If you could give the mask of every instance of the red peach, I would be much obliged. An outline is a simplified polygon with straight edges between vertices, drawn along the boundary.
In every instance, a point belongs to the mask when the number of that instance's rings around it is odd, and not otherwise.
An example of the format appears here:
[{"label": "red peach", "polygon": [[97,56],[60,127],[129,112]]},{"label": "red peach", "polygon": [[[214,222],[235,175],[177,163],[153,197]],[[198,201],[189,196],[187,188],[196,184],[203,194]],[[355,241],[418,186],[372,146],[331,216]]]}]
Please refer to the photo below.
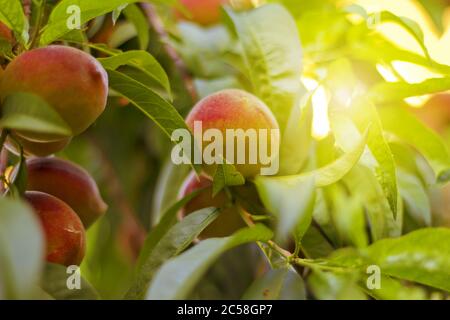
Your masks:
[{"label": "red peach", "polygon": [[245,227],[245,224],[239,212],[241,209],[236,205],[231,204],[225,192],[223,190],[214,197],[212,195],[212,181],[202,175],[198,178],[194,172],[187,177],[180,191],[180,196],[184,197],[197,190],[204,189],[195,197],[186,204],[180,213],[179,217],[181,218],[195,211],[209,207],[214,207],[223,209],[220,213],[218,218],[202,231],[198,239],[203,239],[215,237],[223,237],[228,236],[241,228]]},{"label": "red peach", "polygon": [[78,214],[86,229],[95,221],[106,212],[107,206],[102,199],[96,183],[92,177],[82,168],[71,162],[56,158],[32,158],[27,161],[28,175],[27,190],[40,191],[50,194],[62,200],[66,203]]},{"label": "red peach", "polygon": [[[268,151],[273,155],[278,150],[271,150],[271,146],[278,145],[279,141],[272,141],[270,137],[270,130],[279,128],[277,121],[269,108],[260,99],[253,95],[244,91],[235,89],[226,89],[210,95],[198,102],[187,116],[186,121],[187,126],[193,131],[194,129],[194,122],[201,122],[203,132],[209,129],[218,129],[222,133],[223,139],[223,148],[226,149],[226,129],[241,129],[245,131],[249,129],[253,129],[257,132],[262,129],[267,130]],[[246,150],[245,163],[239,164],[237,160],[237,152],[235,152],[235,159],[226,159],[235,165],[236,169],[245,177],[252,177],[260,173],[262,165],[258,156],[257,162],[253,164],[249,162],[248,140],[246,146]],[[205,173],[213,175],[216,165],[204,165]],[[203,143],[202,147],[203,151],[207,144]],[[225,158],[226,151],[222,154]]]},{"label": "red peach", "polygon": [[225,0],[180,0],[180,2],[183,6],[186,13],[179,10],[175,11],[177,17],[183,20],[187,20],[206,26],[218,23],[220,20],[220,11],[221,5],[227,1]]},{"label": "red peach", "polygon": [[84,228],[79,218],[76,214],[67,204],[55,197],[41,192],[26,192],[25,197],[39,217],[43,228],[47,245],[46,258],[48,262],[60,264],[68,266],[71,265],[79,265],[82,261],[85,253],[86,241]]},{"label": "red peach", "polygon": [[[18,92],[25,92],[37,95],[44,99],[49,105],[55,109],[72,130],[74,135],[80,134],[92,124],[103,111],[106,105],[108,90],[108,78],[106,72],[98,61],[87,53],[71,47],[56,45],[52,45],[47,47],[35,49],[21,54],[8,65],[4,72],[1,85],[1,100],[5,99],[7,95]],[[61,139],[62,137],[31,132],[21,132],[21,135],[29,140],[47,142]]]}]

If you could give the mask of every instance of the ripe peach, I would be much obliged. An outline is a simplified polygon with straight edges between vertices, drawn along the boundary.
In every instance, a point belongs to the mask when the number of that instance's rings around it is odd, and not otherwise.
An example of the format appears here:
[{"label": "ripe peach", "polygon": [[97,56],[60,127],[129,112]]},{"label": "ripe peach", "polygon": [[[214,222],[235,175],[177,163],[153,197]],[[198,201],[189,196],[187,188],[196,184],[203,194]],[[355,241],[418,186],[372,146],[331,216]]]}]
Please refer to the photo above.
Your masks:
[{"label": "ripe peach", "polygon": [[82,168],[71,162],[56,158],[32,158],[27,161],[28,175],[27,190],[46,192],[62,200],[66,203],[77,213],[86,229],[95,221],[106,212],[107,206],[102,199],[96,183],[92,177]]},{"label": "ripe peach", "polygon": [[231,235],[234,232],[245,226],[245,224],[241,217],[239,212],[240,208],[235,205],[231,204],[225,192],[222,191],[214,197],[212,197],[212,181],[205,176],[202,175],[198,178],[194,172],[187,177],[181,188],[180,196],[184,197],[197,190],[204,189],[198,195],[188,202],[180,212],[179,217],[181,218],[195,211],[209,207],[214,207],[223,209],[218,218],[202,231],[198,239],[203,239],[215,237],[223,237]]},{"label": "ripe peach", "polygon": [[[74,135],[80,134],[90,126],[105,109],[108,90],[108,80],[106,72],[98,61],[87,53],[71,47],[56,45],[52,45],[47,47],[35,49],[21,54],[8,65],[4,72],[1,85],[1,99],[4,100],[7,95],[18,92],[28,92],[39,96],[58,112],[62,119],[69,125]],[[32,141],[48,142],[62,139],[62,137],[34,132],[20,132],[23,137]]]},{"label": "ripe peach", "polygon": [[176,17],[182,20],[187,20],[206,26],[218,23],[220,20],[220,11],[221,5],[225,3],[227,0],[180,0],[180,3],[183,5],[185,13],[180,10],[175,10]]},{"label": "ripe peach", "polygon": [[[261,129],[267,130],[267,147],[268,155],[273,155],[278,151],[271,147],[278,145],[279,141],[273,141],[270,136],[271,129],[280,130],[277,121],[268,107],[259,99],[255,96],[242,90],[232,89],[226,89],[210,95],[206,97],[197,103],[188,115],[186,119],[187,126],[194,132],[194,122],[201,122],[203,132],[209,129],[217,129],[222,133],[223,141],[223,151],[222,156],[226,157],[226,129],[241,129],[245,131],[249,129],[253,129],[259,134]],[[239,163],[237,151],[235,147],[234,159],[228,159],[244,177],[252,177],[259,174],[263,165],[260,161],[259,156],[256,156],[256,163],[251,163],[249,155],[249,139],[246,139],[246,148],[245,163]],[[212,176],[214,172],[216,165],[204,165],[205,172]],[[202,143],[202,150],[204,150],[208,143]],[[237,140],[235,139],[235,146],[237,145]],[[258,138],[257,145],[260,143]]]},{"label": "ripe peach", "polygon": [[25,198],[30,204],[40,219],[45,235],[47,246],[46,261],[68,266],[71,265],[79,265],[82,261],[85,253],[86,241],[84,228],[79,218],[73,210],[65,203],[56,197],[40,192],[25,192]]},{"label": "ripe peach", "polygon": [[[13,134],[15,139],[23,148],[26,156],[34,156],[43,157],[51,155],[62,150],[68,145],[72,138],[66,138],[61,140],[46,142],[39,142],[31,141],[16,134]],[[5,144],[6,148],[17,156],[20,152],[16,142],[12,138],[8,137]]]},{"label": "ripe peach", "polygon": [[0,39],[3,39],[11,43],[15,40],[14,39],[12,32],[6,25],[1,22],[0,23]]}]

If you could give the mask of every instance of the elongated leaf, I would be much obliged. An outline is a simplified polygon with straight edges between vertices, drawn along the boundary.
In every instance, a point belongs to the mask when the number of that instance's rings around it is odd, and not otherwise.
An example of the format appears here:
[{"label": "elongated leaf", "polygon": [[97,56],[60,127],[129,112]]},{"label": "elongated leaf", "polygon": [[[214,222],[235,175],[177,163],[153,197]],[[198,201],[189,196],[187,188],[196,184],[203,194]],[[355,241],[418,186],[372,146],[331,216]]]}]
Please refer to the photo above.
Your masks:
[{"label": "elongated leaf", "polygon": [[213,197],[219,193],[224,187],[229,186],[233,186],[244,185],[245,181],[244,177],[240,174],[232,164],[225,163],[218,165],[214,175],[213,184]]},{"label": "elongated leaf", "polygon": [[126,7],[123,11],[124,14],[129,21],[132,22],[136,29],[138,36],[140,48],[142,50],[146,50],[149,44],[149,26],[148,21],[143,12],[136,5],[132,4]]},{"label": "elongated leaf", "polygon": [[121,66],[126,65],[136,68],[143,72],[147,76],[155,81],[159,84],[170,94],[171,90],[169,80],[167,74],[157,60],[149,53],[145,51],[137,50],[131,50],[126,52],[115,54],[111,57],[98,59],[102,64],[107,69],[115,70]]},{"label": "elongated leaf", "polygon": [[279,241],[285,241],[289,233],[295,230],[296,241],[300,241],[302,237],[310,225],[312,218],[315,196],[315,182],[314,177],[309,177],[305,179],[299,179],[292,183],[286,183],[285,181],[277,179],[267,179],[262,177],[258,177],[255,182],[259,194],[266,208],[277,217],[279,221],[277,231],[277,237]]},{"label": "elongated leaf", "polygon": [[416,231],[397,239],[386,239],[378,241],[366,249],[361,252],[380,267],[383,273],[391,276],[416,282],[444,290],[450,291],[450,230],[443,228],[429,228]]},{"label": "elongated leaf", "polygon": [[378,163],[378,167],[375,168],[375,172],[385,194],[395,218],[397,214],[397,206],[398,196],[396,172],[396,168],[393,155],[385,139],[382,125],[376,108],[371,102],[364,98],[356,101],[350,110],[351,117],[361,132],[371,125],[371,129],[367,139],[367,143],[371,152]]},{"label": "elongated leaf", "polygon": [[181,255],[168,261],[157,273],[147,293],[147,299],[181,299],[186,298],[197,283],[211,265],[221,254],[230,249],[245,243],[257,241],[266,241],[272,238],[272,233],[269,229],[262,225],[257,225],[253,227],[242,229],[229,237],[208,239],[201,242]]},{"label": "elongated leaf", "polygon": [[243,297],[244,300],[306,300],[306,292],[305,285],[302,278],[297,272],[290,268],[281,268],[279,269],[273,269],[269,271],[251,285],[246,292]]},{"label": "elongated leaf", "polygon": [[279,175],[297,174],[300,170],[307,159],[309,155],[309,150],[312,140],[311,132],[313,112],[311,101],[311,95],[306,95],[299,106],[294,106],[291,111],[284,134],[283,134],[280,152],[280,164]]},{"label": "elongated leaf", "polygon": [[47,45],[57,40],[70,31],[69,27],[71,27],[69,23],[71,16],[77,13],[77,11],[72,9],[77,8],[80,14],[80,28],[87,22],[97,17],[113,11],[118,8],[124,5],[139,2],[139,0],[98,0],[94,1],[90,0],[61,0],[56,6],[51,13],[47,24],[40,38],[40,45]]},{"label": "elongated leaf", "polygon": [[[438,182],[445,182],[450,180],[450,152],[447,145],[441,138],[425,125],[418,120],[403,107],[386,107],[380,109],[380,115],[383,125],[386,130],[391,132],[404,141],[416,148],[419,152],[423,154],[434,170]],[[401,125],[399,125],[399,119],[401,119]]]},{"label": "elongated leaf", "polygon": [[158,268],[167,260],[179,254],[188,247],[192,242],[219,214],[219,210],[212,208],[206,208],[190,214],[168,231],[154,247],[144,263],[135,281],[126,296],[127,299],[132,299],[141,298],[144,296],[149,284]]},{"label": "elongated leaf", "polygon": [[330,185],[342,179],[356,164],[360,158],[365,148],[367,139],[371,130],[366,130],[364,135],[357,145],[350,151],[346,153],[333,162],[321,168],[308,172],[297,175],[274,177],[257,177],[255,181],[258,183],[258,181],[271,180],[276,180],[283,181],[288,184],[294,184],[298,181],[307,179],[311,177],[315,178],[316,187],[322,187]]},{"label": "elongated leaf", "polygon": [[186,204],[200,193],[202,192],[202,188],[194,191],[181,199],[174,204],[162,214],[162,216],[156,227],[151,230],[146,239],[140,253],[137,265],[138,271],[142,267],[144,263],[149,257],[152,251],[162,238],[176,222],[176,215],[182,208]]},{"label": "elongated leaf", "polygon": [[0,0],[0,22],[2,22],[16,34],[18,39],[20,43],[25,44],[28,42],[29,38],[28,30],[29,26],[28,22],[23,10],[21,0]]},{"label": "elongated leaf", "polygon": [[38,284],[43,265],[45,253],[45,241],[42,232],[40,223],[30,207],[20,202],[6,198],[0,198],[0,294],[3,293],[4,297],[8,299],[25,299],[33,297],[34,291]]},{"label": "elongated leaf", "polygon": [[299,95],[302,90],[300,81],[302,54],[296,23],[288,11],[283,7],[277,4],[269,4],[250,11],[237,13],[227,9],[227,12],[233,22],[237,36],[242,47],[249,78],[252,83],[255,94],[265,102],[274,113],[282,130],[285,128],[290,111],[299,101]]},{"label": "elongated leaf", "polygon": [[360,198],[366,210],[369,222],[372,239],[376,240],[388,237],[396,237],[401,234],[402,216],[402,211],[398,210],[397,218],[395,220],[393,214],[382,188],[378,180],[370,169],[364,166],[355,166],[351,172],[346,176],[344,180],[352,194],[352,196]]},{"label": "elongated leaf", "polygon": [[2,107],[3,116],[0,121],[0,127],[11,129],[29,131],[58,135],[62,137],[67,137],[72,135],[72,131],[65,121],[60,116],[57,112],[42,99],[35,95],[27,93],[16,93],[10,95],[6,98]]},{"label": "elongated leaf", "polygon": [[393,82],[383,82],[376,85],[370,89],[369,94],[371,100],[377,104],[384,104],[394,102],[398,102],[406,98],[436,93],[448,90],[450,90],[450,77],[444,77],[440,78],[431,78],[419,83]]},{"label": "elongated leaf", "polygon": [[406,208],[408,212],[413,218],[417,222],[422,226],[426,226],[430,227],[432,222],[431,211],[431,206],[429,198],[427,193],[419,178],[414,175],[404,171],[405,170],[399,170],[398,173],[399,189],[403,199],[404,199]]},{"label": "elongated leaf", "polygon": [[340,187],[334,185],[327,188],[327,190],[331,195],[333,205],[332,216],[342,244],[350,244],[356,247],[366,247],[368,244],[368,240],[366,232],[366,224],[364,208],[358,196],[354,195],[351,197],[346,196],[345,191]]},{"label": "elongated leaf", "polygon": [[301,243],[301,248],[307,258],[322,258],[327,256],[331,254],[333,250],[333,247],[322,232],[320,231],[318,227],[312,225],[307,231],[303,237]]},{"label": "elongated leaf", "polygon": [[366,296],[362,290],[357,286],[358,277],[358,273],[346,274],[335,274],[331,272],[323,272],[319,270],[314,270],[313,274],[308,278],[308,283],[315,297],[320,300],[365,300]]},{"label": "elongated leaf", "polygon": [[126,98],[141,111],[152,120],[170,137],[173,131],[182,128],[188,130],[188,129],[183,119],[173,106],[151,90],[139,82],[119,72],[107,68],[111,88]]},{"label": "elongated leaf", "polygon": [[[42,288],[51,296],[57,300],[98,300],[98,294],[89,282],[88,282],[80,275],[74,274],[80,271],[74,271],[71,273],[67,272],[68,268],[64,266],[55,264],[48,263],[45,267],[42,282]],[[80,287],[78,288],[69,289],[68,284],[68,280],[70,276],[79,277],[79,283]],[[78,280],[74,280],[76,283]]]},{"label": "elongated leaf", "polygon": [[367,290],[367,285],[364,283],[360,286],[364,289],[366,289],[366,293],[372,297],[376,299],[385,300],[426,300],[427,298],[426,291],[422,288],[415,286],[402,284],[399,280],[386,276],[382,276],[380,280],[380,287],[372,290]]},{"label": "elongated leaf", "polygon": [[392,22],[397,24],[401,26],[409,33],[413,36],[422,49],[426,57],[429,58],[430,56],[424,42],[424,35],[422,30],[418,24],[414,21],[406,17],[396,15],[391,12],[387,11],[382,11],[371,14],[369,18],[373,18],[373,21],[381,23],[388,22]]}]

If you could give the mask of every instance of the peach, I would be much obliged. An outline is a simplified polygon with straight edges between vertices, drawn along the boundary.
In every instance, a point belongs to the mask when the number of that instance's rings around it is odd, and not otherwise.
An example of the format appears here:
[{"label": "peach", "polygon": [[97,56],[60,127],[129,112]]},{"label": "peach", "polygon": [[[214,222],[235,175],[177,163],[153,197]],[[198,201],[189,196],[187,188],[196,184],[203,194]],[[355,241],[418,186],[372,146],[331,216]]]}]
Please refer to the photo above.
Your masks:
[{"label": "peach", "polygon": [[92,177],[85,170],[74,163],[53,157],[54,158],[34,158],[27,160],[28,175],[27,190],[44,192],[52,195],[62,200],[66,203],[77,213],[86,229],[94,222],[106,212],[107,206],[101,196],[96,183]]},{"label": "peach", "polygon": [[450,94],[445,93],[441,94],[437,94],[431,97],[421,108],[417,109],[413,109],[413,112],[428,126],[439,133],[441,133],[450,126]]},{"label": "peach", "polygon": [[1,22],[0,23],[0,39],[3,39],[11,43],[14,41],[13,33],[12,32],[6,25]]},{"label": "peach", "polygon": [[[279,136],[276,137],[278,141],[274,141],[270,135],[272,130],[279,130],[278,123],[271,111],[260,99],[253,95],[244,91],[235,89],[226,89],[210,95],[199,101],[193,108],[186,118],[186,123],[193,133],[195,121],[201,123],[203,132],[209,129],[217,129],[221,132],[223,139],[223,151],[222,156],[225,157],[227,152],[226,147],[226,129],[241,129],[245,132],[249,129],[254,129],[259,135],[261,129],[266,129],[267,144],[268,155],[274,156],[278,150],[272,147],[279,145]],[[258,155],[256,157],[256,162],[250,163],[249,150],[250,140],[246,139],[245,161],[239,164],[237,149],[234,153],[234,159],[228,159],[244,177],[252,177],[260,173],[263,166]],[[210,175],[214,173],[217,164],[204,164],[204,171]],[[201,143],[203,152],[208,144],[203,142]],[[258,137],[257,139],[258,151],[260,142]],[[235,147],[237,144],[237,139],[235,139]]]},{"label": "peach", "polygon": [[216,24],[220,21],[220,11],[221,5],[227,1],[225,0],[180,0],[180,2],[184,8],[184,12],[180,10],[175,10],[176,17],[182,20],[188,20],[199,24],[205,26]]},{"label": "peach", "polygon": [[64,149],[68,145],[72,138],[67,138],[55,141],[45,142],[37,142],[31,141],[16,134],[13,134],[14,140],[8,137],[5,144],[6,148],[13,153],[17,155],[20,153],[17,143],[19,143],[23,147],[25,156],[34,156],[43,157],[51,155]]},{"label": "peach", "polygon": [[231,204],[225,192],[223,191],[219,192],[214,198],[212,195],[212,181],[204,175],[198,177],[193,171],[186,179],[181,188],[179,196],[184,197],[197,190],[203,189],[198,195],[188,202],[180,212],[179,217],[181,218],[195,211],[209,207],[214,207],[222,209],[221,213],[219,215],[209,226],[205,228],[199,236],[199,239],[203,239],[215,237],[223,237],[228,236],[241,228],[245,227],[245,224],[240,214],[241,208],[234,204]]},{"label": "peach", "polygon": [[[34,49],[21,54],[7,66],[2,77],[1,90],[1,99],[3,100],[10,94],[18,92],[25,92],[34,94],[45,100],[61,117],[71,128],[73,135],[77,135],[86,130],[105,109],[108,91],[108,80],[107,73],[96,59],[83,51],[70,47],[58,45],[52,45],[47,47]],[[19,133],[28,140],[46,142],[60,140],[65,137],[50,135],[28,131]]]},{"label": "peach", "polygon": [[30,204],[40,219],[43,229],[47,245],[46,258],[48,262],[60,264],[67,266],[72,265],[79,265],[82,261],[84,257],[86,244],[85,231],[83,226],[79,218],[73,210],[65,203],[56,197],[40,192],[25,192],[24,197]]}]

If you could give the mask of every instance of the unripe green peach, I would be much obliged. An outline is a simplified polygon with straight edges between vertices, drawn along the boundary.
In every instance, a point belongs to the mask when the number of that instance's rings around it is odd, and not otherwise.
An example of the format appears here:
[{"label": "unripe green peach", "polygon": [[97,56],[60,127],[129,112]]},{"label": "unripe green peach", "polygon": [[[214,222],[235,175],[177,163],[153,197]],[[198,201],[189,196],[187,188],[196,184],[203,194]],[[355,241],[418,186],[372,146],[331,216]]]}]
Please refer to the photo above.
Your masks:
[{"label": "unripe green peach", "polygon": [[[92,124],[103,111],[106,105],[108,90],[108,78],[106,72],[98,61],[87,53],[71,47],[56,45],[52,45],[47,47],[35,49],[23,53],[13,60],[6,68],[2,77],[1,90],[1,99],[3,100],[10,94],[20,92],[32,93],[44,99],[61,117],[70,127],[74,135],[80,134]],[[21,132],[22,137],[32,141],[41,141],[45,142],[59,140],[66,137],[50,135],[34,132]]]},{"label": "unripe green peach", "polygon": [[176,16],[180,19],[187,20],[206,26],[218,23],[220,20],[220,9],[222,4],[226,3],[226,0],[180,0],[180,2],[183,6],[186,12],[176,11]]},{"label": "unripe green peach", "polygon": [[241,228],[245,227],[245,224],[240,214],[241,209],[236,205],[231,204],[225,192],[223,190],[214,197],[212,195],[212,181],[205,176],[202,175],[198,178],[194,172],[187,177],[180,190],[180,196],[184,197],[197,190],[203,189],[200,193],[186,204],[180,213],[179,217],[181,218],[195,211],[209,207],[214,207],[223,209],[217,218],[209,226],[205,228],[199,236],[199,239],[203,239],[215,237],[223,237],[228,236]]},{"label": "unripe green peach", "polygon": [[86,229],[95,221],[106,212],[107,206],[102,199],[96,183],[92,177],[84,169],[73,163],[53,157],[54,158],[32,158],[27,161],[28,176],[27,183],[27,190],[40,191],[50,194],[60,199],[66,203],[77,213]]},{"label": "unripe green peach", "polygon": [[61,200],[44,192],[25,192],[25,198],[30,204],[40,219],[43,229],[47,246],[46,258],[48,262],[60,264],[68,266],[71,265],[79,265],[82,261],[85,253],[86,241],[85,230],[78,216],[68,205]]},{"label": "unripe green peach", "polygon": [[5,144],[6,148],[14,154],[19,155],[20,153],[20,149],[17,145],[18,142],[23,148],[25,156],[32,156],[43,157],[51,155],[64,149],[68,145],[72,138],[66,138],[61,140],[46,142],[39,142],[31,141],[16,134],[13,134],[14,138],[8,137]]},{"label": "unripe green peach", "polygon": [[[203,133],[209,129],[217,129],[221,132],[223,139],[222,157],[226,157],[227,134],[226,129],[241,129],[245,132],[252,128],[257,134],[255,142],[260,152],[259,143],[259,133],[266,131],[267,145],[268,156],[274,156],[278,151],[279,139],[279,135],[275,136],[276,142],[271,137],[271,130],[279,130],[278,124],[270,109],[259,98],[245,91],[234,89],[226,89],[210,95],[198,102],[187,116],[186,121],[187,126],[194,132],[195,121],[201,123]],[[245,159],[244,163],[239,163],[238,155],[237,144],[237,138],[234,142],[235,148],[234,155],[234,159],[228,159],[244,177],[252,177],[260,173],[263,164],[261,163],[259,155],[253,155],[256,160],[255,164],[250,162],[249,146],[252,142],[246,139]],[[212,176],[216,168],[216,164],[203,165],[205,172]],[[201,144],[203,152],[208,144],[203,141]]]}]

